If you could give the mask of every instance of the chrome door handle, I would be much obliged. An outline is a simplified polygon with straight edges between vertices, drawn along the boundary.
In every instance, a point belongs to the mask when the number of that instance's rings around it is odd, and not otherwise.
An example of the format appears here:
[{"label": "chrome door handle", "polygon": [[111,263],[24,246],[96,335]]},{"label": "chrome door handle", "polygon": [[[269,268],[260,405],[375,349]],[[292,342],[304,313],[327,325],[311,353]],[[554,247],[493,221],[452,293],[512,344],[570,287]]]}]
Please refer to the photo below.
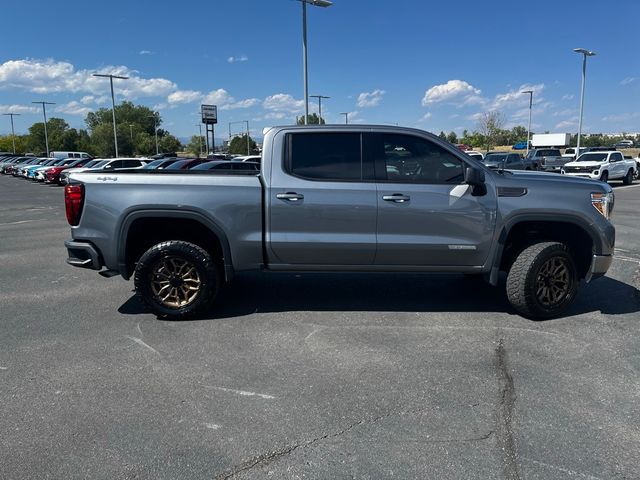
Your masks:
[{"label": "chrome door handle", "polygon": [[385,195],[381,198],[385,201],[391,201],[397,203],[402,203],[410,201],[410,196],[401,194],[395,194],[391,195]]},{"label": "chrome door handle", "polygon": [[284,193],[280,193],[276,194],[276,198],[278,199],[290,201],[295,202],[304,199],[304,195],[293,192],[288,192]]}]

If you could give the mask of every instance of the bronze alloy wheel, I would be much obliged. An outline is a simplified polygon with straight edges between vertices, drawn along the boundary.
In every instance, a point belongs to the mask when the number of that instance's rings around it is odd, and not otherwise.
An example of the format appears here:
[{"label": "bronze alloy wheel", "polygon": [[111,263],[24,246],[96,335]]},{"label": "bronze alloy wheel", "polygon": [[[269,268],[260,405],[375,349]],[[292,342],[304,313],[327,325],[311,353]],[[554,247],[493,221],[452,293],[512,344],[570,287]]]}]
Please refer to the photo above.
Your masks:
[{"label": "bronze alloy wheel", "polygon": [[201,280],[198,270],[194,264],[182,258],[178,257],[169,256],[162,258],[154,265],[150,274],[151,289],[156,301],[162,305],[169,308],[181,308],[192,304],[197,298],[200,292]]},{"label": "bronze alloy wheel", "polygon": [[563,302],[569,293],[571,288],[572,275],[570,274],[568,262],[565,257],[556,256],[547,260],[542,266],[538,272],[535,285],[536,289],[536,296],[538,300],[544,307],[549,308],[555,307]]}]

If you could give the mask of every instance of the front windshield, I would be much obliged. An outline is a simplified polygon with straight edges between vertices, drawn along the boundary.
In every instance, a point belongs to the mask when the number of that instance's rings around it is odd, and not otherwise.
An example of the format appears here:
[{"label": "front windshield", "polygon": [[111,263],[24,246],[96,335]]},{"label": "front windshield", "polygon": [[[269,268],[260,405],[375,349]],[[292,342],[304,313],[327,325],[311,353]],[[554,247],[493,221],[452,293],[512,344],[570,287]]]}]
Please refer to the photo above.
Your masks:
[{"label": "front windshield", "polygon": [[577,161],[582,162],[600,162],[605,161],[608,155],[608,153],[585,153],[578,158]]},{"label": "front windshield", "polygon": [[501,162],[505,161],[508,154],[489,154],[485,157],[484,162],[486,163],[497,162]]},{"label": "front windshield", "polygon": [[155,160],[147,164],[142,168],[144,169],[153,169],[155,168],[163,162],[165,160]]}]

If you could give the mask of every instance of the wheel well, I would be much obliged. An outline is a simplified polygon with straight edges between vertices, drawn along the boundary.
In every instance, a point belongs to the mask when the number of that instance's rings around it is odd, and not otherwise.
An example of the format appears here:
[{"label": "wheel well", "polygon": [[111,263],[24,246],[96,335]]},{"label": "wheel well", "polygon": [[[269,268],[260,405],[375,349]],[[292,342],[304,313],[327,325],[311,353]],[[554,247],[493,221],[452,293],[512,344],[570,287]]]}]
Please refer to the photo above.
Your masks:
[{"label": "wheel well", "polygon": [[161,242],[171,240],[180,240],[189,242],[197,245],[209,252],[216,261],[220,262],[221,271],[224,272],[224,255],[221,241],[213,231],[197,220],[165,217],[166,218],[142,218],[133,221],[128,230],[126,241],[125,259],[127,275],[131,276],[138,260],[149,248]]},{"label": "wheel well", "polygon": [[554,241],[563,243],[567,245],[573,256],[580,278],[586,276],[591,263],[594,248],[593,241],[589,233],[577,225],[564,222],[551,222],[529,221],[520,223],[511,228],[505,241],[503,253],[501,260],[500,270],[507,272],[521,251],[532,244],[544,241]]}]

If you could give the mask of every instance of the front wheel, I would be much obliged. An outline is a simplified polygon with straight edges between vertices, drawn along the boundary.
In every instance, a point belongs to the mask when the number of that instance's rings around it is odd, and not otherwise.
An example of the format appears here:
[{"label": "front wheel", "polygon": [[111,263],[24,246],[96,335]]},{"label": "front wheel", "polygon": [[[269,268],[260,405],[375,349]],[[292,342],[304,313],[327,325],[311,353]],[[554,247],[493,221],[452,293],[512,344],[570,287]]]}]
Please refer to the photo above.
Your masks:
[{"label": "front wheel", "polygon": [[578,276],[573,258],[565,244],[554,242],[541,242],[528,247],[520,253],[511,267],[507,277],[507,296],[511,304],[521,315],[533,319],[545,319],[557,317],[563,313],[573,301],[577,292]]},{"label": "front wheel", "polygon": [[605,182],[605,183],[608,182],[609,175],[607,171],[603,171],[600,177],[600,181]]},{"label": "front wheel", "polygon": [[217,294],[220,283],[220,268],[209,253],[197,245],[188,242],[172,240],[160,243],[147,250],[139,260],[135,269],[134,280],[136,292],[155,314],[160,317],[177,320],[193,316],[207,307]]}]

